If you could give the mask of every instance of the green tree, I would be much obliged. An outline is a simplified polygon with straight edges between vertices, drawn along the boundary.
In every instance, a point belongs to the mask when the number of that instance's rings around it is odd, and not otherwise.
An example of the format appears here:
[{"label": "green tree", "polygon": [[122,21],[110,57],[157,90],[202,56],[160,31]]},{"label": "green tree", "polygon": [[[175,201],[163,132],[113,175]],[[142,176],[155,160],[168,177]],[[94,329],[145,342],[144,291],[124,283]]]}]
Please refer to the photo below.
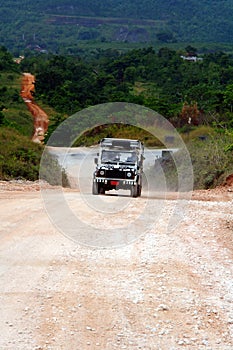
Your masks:
[{"label": "green tree", "polygon": [[223,93],[223,99],[225,107],[231,111],[229,112],[233,112],[233,84],[229,84],[231,85],[227,85],[225,91]]},{"label": "green tree", "polygon": [[2,125],[4,121],[4,115],[0,110],[0,125]]},{"label": "green tree", "polygon": [[197,56],[197,48],[194,47],[190,45],[186,46],[188,47],[185,47],[186,52],[188,56]]}]

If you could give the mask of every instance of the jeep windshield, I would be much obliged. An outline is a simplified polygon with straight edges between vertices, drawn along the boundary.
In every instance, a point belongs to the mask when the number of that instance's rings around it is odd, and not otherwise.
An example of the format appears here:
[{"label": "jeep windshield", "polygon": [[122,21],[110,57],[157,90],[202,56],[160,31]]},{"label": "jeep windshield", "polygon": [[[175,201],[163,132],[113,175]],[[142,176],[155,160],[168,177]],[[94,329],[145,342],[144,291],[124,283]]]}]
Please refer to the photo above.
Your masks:
[{"label": "jeep windshield", "polygon": [[110,150],[103,150],[102,153],[101,159],[101,163],[110,163],[108,164],[114,163],[135,164],[137,161],[137,156],[136,152],[122,151],[121,149],[120,151],[116,150],[114,151]]}]

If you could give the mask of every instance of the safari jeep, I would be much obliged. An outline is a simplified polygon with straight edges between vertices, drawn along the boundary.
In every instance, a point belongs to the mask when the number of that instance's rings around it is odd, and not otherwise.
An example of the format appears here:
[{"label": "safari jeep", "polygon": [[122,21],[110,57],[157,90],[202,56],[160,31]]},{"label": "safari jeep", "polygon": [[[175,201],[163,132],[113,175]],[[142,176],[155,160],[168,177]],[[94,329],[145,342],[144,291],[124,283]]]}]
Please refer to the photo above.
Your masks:
[{"label": "safari jeep", "polygon": [[125,139],[105,138],[100,141],[100,149],[95,160],[96,168],[93,177],[93,185],[92,192],[94,195],[103,194],[107,191],[112,190],[120,190],[118,189],[130,190],[131,196],[136,197],[141,196],[144,153],[144,148],[142,143],[138,140]]}]

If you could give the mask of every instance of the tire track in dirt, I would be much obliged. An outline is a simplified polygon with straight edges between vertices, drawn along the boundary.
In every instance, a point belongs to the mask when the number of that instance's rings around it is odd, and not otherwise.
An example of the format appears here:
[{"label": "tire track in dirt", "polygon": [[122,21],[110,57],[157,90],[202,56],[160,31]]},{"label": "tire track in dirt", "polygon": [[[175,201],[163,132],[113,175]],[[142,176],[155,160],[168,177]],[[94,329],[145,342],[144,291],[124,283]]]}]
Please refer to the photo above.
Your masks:
[{"label": "tire track in dirt", "polygon": [[21,90],[20,94],[24,101],[28,109],[31,113],[33,117],[34,123],[34,130],[32,138],[32,141],[38,143],[43,143],[44,139],[46,133],[48,128],[49,118],[48,116],[43,109],[38,106],[34,101],[33,94],[35,90],[35,78],[32,74],[28,73],[23,73],[22,84]]}]

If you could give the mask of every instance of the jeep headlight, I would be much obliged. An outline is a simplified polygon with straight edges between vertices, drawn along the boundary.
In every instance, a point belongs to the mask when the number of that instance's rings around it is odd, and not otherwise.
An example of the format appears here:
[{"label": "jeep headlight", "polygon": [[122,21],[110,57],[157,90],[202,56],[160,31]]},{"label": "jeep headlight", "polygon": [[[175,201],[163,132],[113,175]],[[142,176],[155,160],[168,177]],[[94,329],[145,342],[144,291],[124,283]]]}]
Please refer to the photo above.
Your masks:
[{"label": "jeep headlight", "polygon": [[102,177],[105,173],[104,170],[100,170],[99,173]]},{"label": "jeep headlight", "polygon": [[127,172],[127,174],[126,174],[129,179],[132,175],[132,173],[131,172]]}]

